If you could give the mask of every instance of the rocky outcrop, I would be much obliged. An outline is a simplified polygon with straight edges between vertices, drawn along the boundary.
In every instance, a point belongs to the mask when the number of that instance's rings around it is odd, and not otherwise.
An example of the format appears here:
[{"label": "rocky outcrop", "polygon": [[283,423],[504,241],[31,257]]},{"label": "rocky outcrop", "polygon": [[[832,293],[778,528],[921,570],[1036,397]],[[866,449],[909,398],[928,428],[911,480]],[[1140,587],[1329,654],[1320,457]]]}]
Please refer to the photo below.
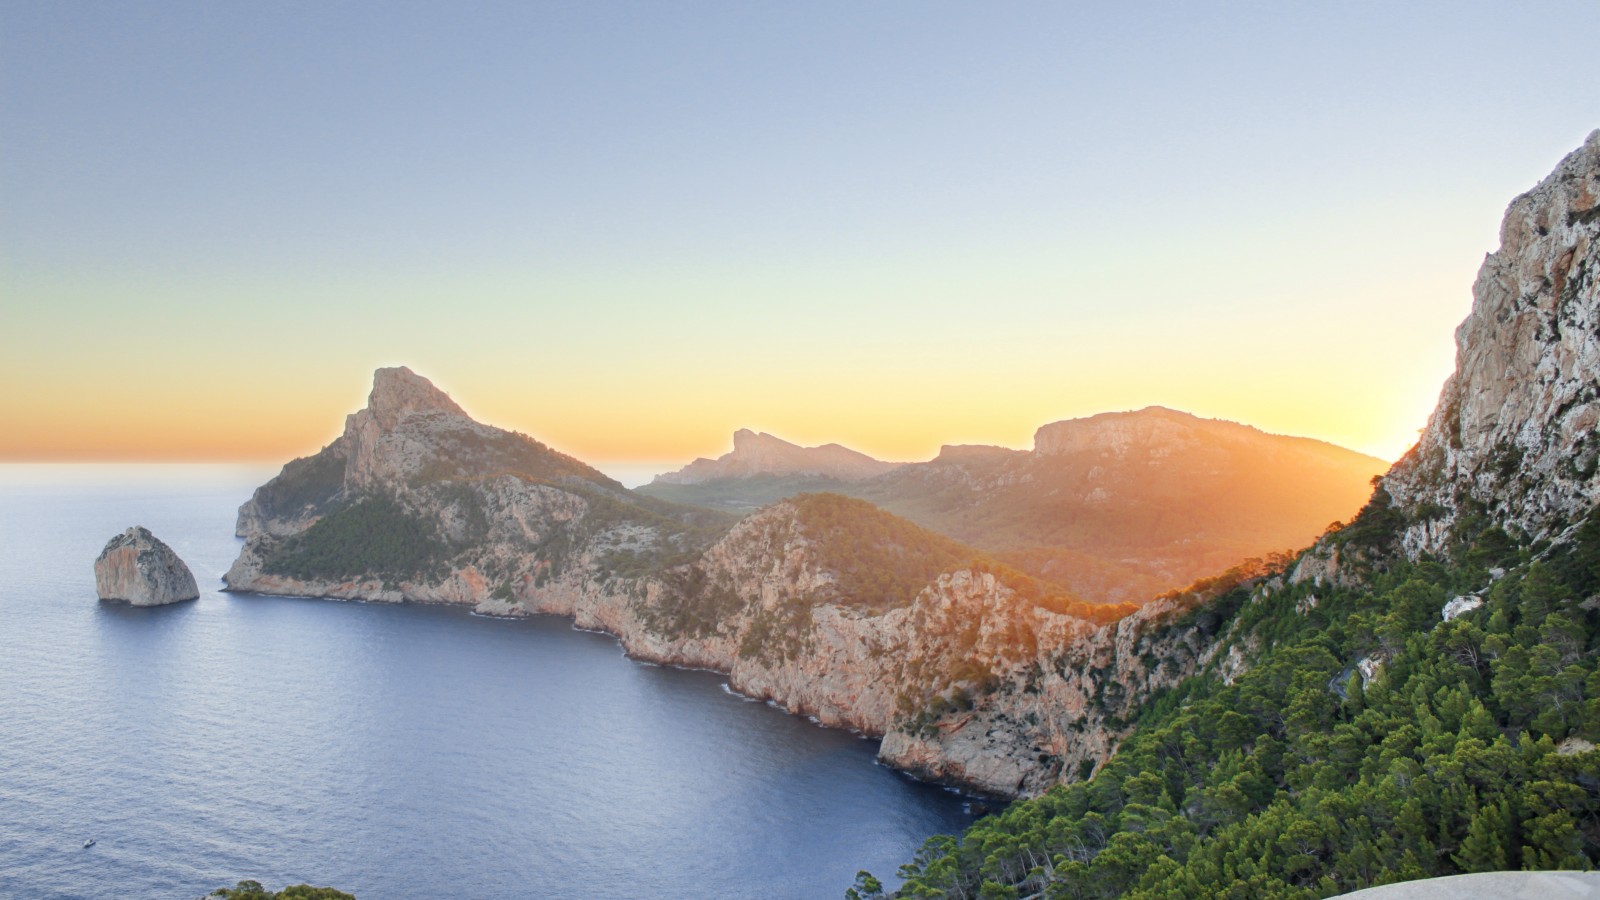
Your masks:
[{"label": "rocky outcrop", "polygon": [[155,606],[196,599],[199,595],[196,582],[189,568],[171,548],[142,526],[134,526],[109,540],[93,564],[98,595],[101,600],[120,601],[136,606]]},{"label": "rocky outcrop", "polygon": [[1418,443],[1382,480],[1392,508],[1405,517],[1402,551],[1411,558],[1442,551],[1477,521],[1495,521],[1516,539],[1533,540],[1557,536],[1600,502],[1600,371],[1600,131],[1595,132],[1546,179],[1511,203],[1500,228],[1501,247],[1485,259],[1474,287],[1472,312],[1456,331],[1456,368],[1441,392],[1439,403]]},{"label": "rocky outcrop", "polygon": [[893,469],[899,464],[878,460],[835,443],[807,448],[785,441],[770,434],[740,429],[733,434],[733,450],[714,460],[701,457],[679,471],[658,475],[655,481],[660,484],[691,485],[722,479],[740,479],[762,476],[810,475],[848,481],[867,479]]}]

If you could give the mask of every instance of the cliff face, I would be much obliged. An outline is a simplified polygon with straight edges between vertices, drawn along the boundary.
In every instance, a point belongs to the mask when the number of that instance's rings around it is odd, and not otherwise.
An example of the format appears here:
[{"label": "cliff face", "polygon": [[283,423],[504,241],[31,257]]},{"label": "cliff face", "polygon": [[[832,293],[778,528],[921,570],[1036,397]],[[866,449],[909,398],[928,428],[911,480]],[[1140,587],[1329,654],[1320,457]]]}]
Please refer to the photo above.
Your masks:
[{"label": "cliff face", "polygon": [[1600,487],[1594,477],[1600,457],[1600,156],[1600,131],[1596,131],[1547,178],[1511,203],[1500,229],[1501,248],[1486,258],[1475,283],[1472,312],[1456,331],[1457,365],[1418,444],[1383,479],[1384,490],[1407,519],[1401,546],[1409,557],[1440,552],[1473,516],[1496,522],[1515,538],[1538,539],[1558,535],[1600,501]]},{"label": "cliff face", "polygon": [[189,568],[167,545],[142,526],[133,526],[110,540],[94,562],[94,572],[99,599],[122,601],[135,606],[155,606],[196,599],[198,595],[197,584]]},{"label": "cliff face", "polygon": [[[1087,660],[1065,670],[1041,715],[1066,709],[1085,693],[1074,681],[1103,672],[1138,701],[1138,733],[1125,736],[1103,700],[1082,710],[1090,741],[1129,737],[1093,781],[1022,803],[974,825],[958,843],[932,839],[901,871],[901,896],[1190,896],[1231,877],[1260,895],[1365,894],[1374,883],[1504,868],[1586,869],[1600,859],[1600,796],[1594,792],[1600,717],[1600,467],[1596,466],[1600,344],[1595,278],[1600,209],[1600,131],[1536,187],[1510,204],[1499,247],[1479,272],[1471,314],[1457,332],[1458,364],[1420,441],[1382,480],[1356,518],[1327,532],[1288,571],[1235,572],[1152,621],[1124,620],[1106,637],[1071,646]],[[1190,441],[1177,421],[1128,423],[1098,416],[1048,440],[1056,452],[1120,455],[1146,443]],[[1026,711],[1026,698],[1005,696],[986,725],[927,749],[931,772],[960,758],[960,748],[1008,734],[999,719]],[[920,749],[910,732],[885,738],[885,752],[914,761]],[[1168,667],[1203,674],[1158,697]]]}]

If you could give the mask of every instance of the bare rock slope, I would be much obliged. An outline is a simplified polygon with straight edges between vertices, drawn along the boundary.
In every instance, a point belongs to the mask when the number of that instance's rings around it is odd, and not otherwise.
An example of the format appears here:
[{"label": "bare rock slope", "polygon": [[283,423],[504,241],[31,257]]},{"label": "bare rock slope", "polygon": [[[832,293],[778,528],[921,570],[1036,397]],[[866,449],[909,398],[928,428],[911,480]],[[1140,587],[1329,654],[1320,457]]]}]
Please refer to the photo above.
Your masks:
[{"label": "bare rock slope", "polygon": [[1382,481],[1389,498],[1408,518],[1403,547],[1411,557],[1441,549],[1469,516],[1485,516],[1530,541],[1557,536],[1600,501],[1600,482],[1593,477],[1600,466],[1600,216],[1600,133],[1598,129],[1549,176],[1510,204],[1500,230],[1501,247],[1486,258],[1477,276],[1471,313],[1456,331],[1457,368],[1442,390],[1439,403],[1419,441]]}]

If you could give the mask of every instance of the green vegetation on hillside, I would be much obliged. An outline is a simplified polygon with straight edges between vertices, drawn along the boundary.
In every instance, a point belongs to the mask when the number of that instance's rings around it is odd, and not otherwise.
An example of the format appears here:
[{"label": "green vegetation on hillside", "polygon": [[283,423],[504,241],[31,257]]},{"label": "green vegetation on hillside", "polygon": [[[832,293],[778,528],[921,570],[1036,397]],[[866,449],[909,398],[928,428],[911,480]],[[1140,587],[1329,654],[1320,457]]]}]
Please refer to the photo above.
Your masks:
[{"label": "green vegetation on hillside", "polygon": [[676,503],[747,513],[789,497],[808,492],[847,492],[850,483],[830,476],[806,474],[790,475],[757,475],[733,479],[720,479],[694,484],[651,483],[636,489],[636,493]]},{"label": "green vegetation on hillside", "polygon": [[[1486,528],[1450,562],[1397,563],[1366,574],[1367,589],[1301,585],[1263,592],[1236,587],[1196,612],[1231,620],[1233,643],[1254,636],[1263,646],[1252,668],[1228,687],[1211,674],[1193,677],[1145,706],[1136,731],[1092,780],[1056,789],[976,824],[961,838],[935,836],[902,871],[901,897],[997,898],[1224,897],[1323,897],[1382,883],[1458,873],[1523,868],[1592,868],[1600,858],[1600,753],[1583,742],[1600,741],[1600,615],[1586,599],[1600,592],[1600,512],[1591,515],[1573,543],[1548,550],[1540,560]],[[1385,504],[1360,518],[1341,534],[1350,545],[1376,546],[1393,535]],[[1475,589],[1485,605],[1447,623],[1440,610],[1450,598]],[[847,897],[880,896],[865,872]],[[1364,687],[1360,661],[1378,662],[1376,676]],[[1490,566],[1512,569],[1491,585]]]},{"label": "green vegetation on hillside", "polygon": [[662,540],[646,548],[614,551],[604,554],[597,563],[602,576],[632,578],[655,574],[690,561],[729,530],[737,521],[737,516],[727,513],[679,505],[661,499],[629,493],[621,497],[595,489],[570,489],[584,497],[590,504],[581,524],[584,538],[591,537],[621,525],[634,525],[654,528]]},{"label": "green vegetation on hillside", "polygon": [[259,509],[269,517],[291,517],[307,509],[314,515],[326,512],[342,491],[346,462],[342,444],[337,443],[314,455],[295,459],[285,465],[279,474],[258,489],[253,496]]},{"label": "green vegetation on hillside", "polygon": [[839,602],[875,613],[908,605],[921,590],[949,569],[971,562],[982,555],[955,541],[886,512],[865,501],[830,493],[809,493],[792,498],[800,528],[816,548],[824,566],[835,573]]},{"label": "green vegetation on hillside", "polygon": [[434,523],[407,510],[396,500],[386,495],[372,494],[323,517],[306,530],[284,540],[264,562],[264,571],[301,579],[344,579],[369,575],[408,576],[432,570],[450,558],[450,549]]},{"label": "green vegetation on hillside", "polygon": [[473,424],[438,433],[432,458],[413,480],[413,487],[441,481],[476,479],[508,474],[530,481],[553,483],[588,482],[623,491],[621,485],[578,459],[552,449],[528,435]]}]

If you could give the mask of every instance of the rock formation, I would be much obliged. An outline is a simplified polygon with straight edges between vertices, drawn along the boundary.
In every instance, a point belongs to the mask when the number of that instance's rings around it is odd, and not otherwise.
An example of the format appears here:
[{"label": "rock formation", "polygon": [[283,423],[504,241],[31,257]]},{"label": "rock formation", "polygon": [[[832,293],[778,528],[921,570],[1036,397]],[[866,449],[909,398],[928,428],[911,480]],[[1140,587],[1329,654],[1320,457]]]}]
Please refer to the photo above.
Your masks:
[{"label": "rock formation", "polygon": [[123,601],[135,606],[155,606],[196,599],[199,594],[196,582],[188,566],[163,542],[142,526],[133,526],[110,540],[94,562],[94,571],[98,595],[101,600]]},{"label": "rock formation", "polygon": [[[1025,802],[972,826],[959,841],[934,838],[901,870],[901,896],[1195,896],[1217,891],[1266,896],[1347,894],[1388,881],[1505,868],[1586,870],[1600,857],[1594,718],[1581,715],[1600,708],[1600,618],[1600,399],[1600,131],[1536,187],[1510,204],[1499,247],[1482,265],[1470,315],[1457,332],[1457,366],[1419,443],[1382,479],[1354,520],[1330,529],[1288,569],[1204,582],[1169,614],[1139,615],[1076,645],[1080,655],[1059,673],[1065,685],[1095,674],[1137,695],[1139,727],[1091,782]],[[928,730],[932,772],[959,761],[978,739],[1006,736],[1018,712],[1047,713],[1073,701],[1058,685],[1046,710],[1032,710],[1007,688],[1010,679],[977,706],[978,729],[945,712]],[[1080,744],[1128,735],[1108,710],[1131,708],[1126,695],[1086,707],[1073,736]],[[883,740],[885,754],[918,760],[912,732],[902,726]],[[971,754],[990,773],[1027,758],[1014,752]],[[1171,665],[1179,681],[1169,694],[1141,672],[1167,677]],[[1088,453],[1109,443],[1103,433],[1083,442]],[[1172,421],[1144,425],[1151,434],[1171,433]]]}]

